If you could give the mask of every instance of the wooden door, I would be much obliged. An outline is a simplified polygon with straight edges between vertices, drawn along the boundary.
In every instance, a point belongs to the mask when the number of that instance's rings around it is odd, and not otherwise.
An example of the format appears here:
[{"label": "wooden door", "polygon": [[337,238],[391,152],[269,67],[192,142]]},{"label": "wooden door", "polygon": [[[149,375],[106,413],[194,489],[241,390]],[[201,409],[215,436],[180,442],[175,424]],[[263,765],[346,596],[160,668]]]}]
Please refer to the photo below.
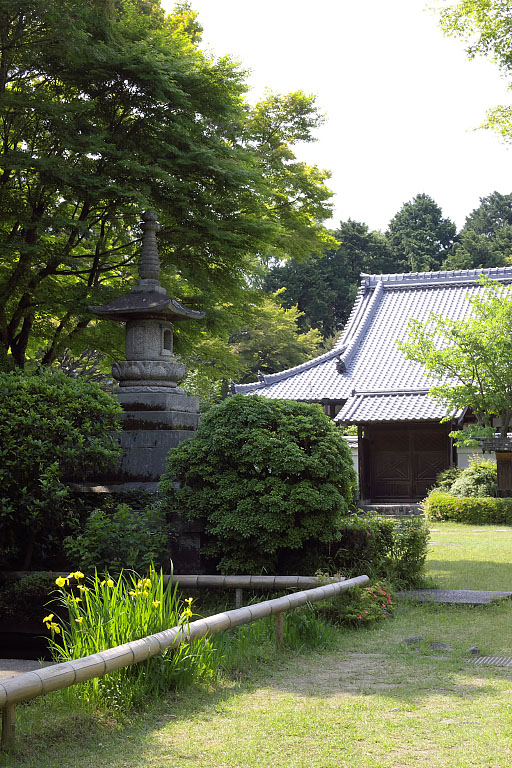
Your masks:
[{"label": "wooden door", "polygon": [[370,498],[374,501],[388,502],[395,501],[418,501],[425,497],[429,488],[433,485],[437,474],[450,466],[450,441],[448,436],[449,426],[437,424],[412,424],[374,425],[365,425],[364,431],[368,444],[368,458],[365,469],[365,486],[370,489]]}]

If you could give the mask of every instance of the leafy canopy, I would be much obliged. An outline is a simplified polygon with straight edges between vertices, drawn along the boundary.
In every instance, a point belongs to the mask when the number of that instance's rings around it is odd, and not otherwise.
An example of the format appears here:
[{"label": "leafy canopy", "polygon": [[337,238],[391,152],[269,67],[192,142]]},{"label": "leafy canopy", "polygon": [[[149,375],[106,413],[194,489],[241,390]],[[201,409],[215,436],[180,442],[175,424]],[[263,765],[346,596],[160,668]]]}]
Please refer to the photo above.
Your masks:
[{"label": "leafy canopy", "polygon": [[[0,351],[20,368],[42,346],[44,365],[51,364],[66,346],[75,354],[89,346],[116,358],[123,356],[122,329],[112,322],[92,320],[87,305],[106,303],[133,284],[140,236],[137,222],[142,209],[156,209],[163,227],[159,240],[164,282],[171,295],[207,312],[206,331],[210,333],[238,315],[243,323],[245,305],[254,297],[250,284],[263,258],[318,253],[334,240],[319,222],[330,215],[328,173],[296,161],[292,148],[299,141],[312,140],[312,132],[320,120],[312,97],[303,94],[269,95],[254,108],[245,103],[246,74],[227,57],[214,60],[200,49],[201,26],[186,2],[178,5],[174,14],[166,16],[159,1],[109,0],[5,0],[0,7],[0,258]],[[175,336],[180,351],[180,335],[200,335],[202,329],[190,324]]]},{"label": "leafy canopy", "polygon": [[264,290],[272,293],[284,287],[279,297],[284,306],[290,309],[296,305],[302,315],[298,320],[300,328],[305,331],[311,328],[319,330],[325,340],[337,333],[347,321],[356,295],[361,273],[387,273],[399,270],[393,261],[386,239],[381,233],[369,231],[367,225],[351,220],[341,222],[334,235],[339,242],[337,248],[329,248],[320,256],[312,255],[302,262],[291,261],[273,266],[265,277]]},{"label": "leafy canopy", "polygon": [[[467,43],[466,51],[470,59],[480,56],[489,57],[496,63],[503,74],[510,78],[512,74],[512,6],[508,0],[463,0],[440,10],[440,24],[445,34],[463,39]],[[496,130],[506,142],[512,141],[512,107],[508,105],[500,105],[488,111],[485,126]]]},{"label": "leafy canopy", "polygon": [[448,219],[443,217],[441,209],[429,195],[419,194],[412,200],[405,203],[400,211],[391,220],[386,235],[395,259],[401,266],[400,271],[409,272],[418,272],[438,270],[455,238],[456,232],[455,224]]},{"label": "leafy canopy", "polygon": [[443,269],[464,269],[497,267],[509,264],[512,256],[512,194],[503,195],[496,191],[480,199],[480,205],[470,213],[449,255],[443,264]]},{"label": "leafy canopy", "polygon": [[312,329],[303,334],[298,331],[298,324],[301,314],[295,306],[288,309],[282,307],[279,301],[279,292],[265,297],[261,305],[255,308],[254,319],[248,324],[236,330],[229,339],[241,366],[243,377],[240,381],[254,381],[258,373],[270,374],[296,366],[314,357],[319,351],[322,339],[318,330]]},{"label": "leafy canopy", "polygon": [[471,315],[463,320],[449,320],[433,312],[425,323],[415,319],[409,321],[407,341],[399,343],[399,347],[408,359],[420,363],[437,383],[429,389],[431,395],[445,406],[449,414],[459,409],[470,408],[477,419],[477,425],[455,433],[459,445],[464,444],[475,435],[494,435],[493,418],[500,418],[502,436],[506,438],[512,418],[512,286],[505,286],[485,278],[481,278],[482,292],[466,297],[471,305]]}]

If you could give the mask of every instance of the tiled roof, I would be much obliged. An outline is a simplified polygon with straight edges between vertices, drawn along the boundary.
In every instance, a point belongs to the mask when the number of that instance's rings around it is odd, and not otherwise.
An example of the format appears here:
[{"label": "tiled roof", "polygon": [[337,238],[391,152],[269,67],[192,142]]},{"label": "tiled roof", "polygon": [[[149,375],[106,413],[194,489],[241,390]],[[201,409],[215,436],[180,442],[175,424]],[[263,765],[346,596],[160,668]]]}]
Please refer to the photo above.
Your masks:
[{"label": "tiled roof", "polygon": [[256,383],[235,386],[235,391],[272,398],[294,399],[306,401],[325,401],[346,402],[337,419],[345,421],[437,420],[445,415],[442,409],[427,396],[430,382],[420,364],[408,361],[398,349],[397,342],[406,338],[409,319],[414,318],[425,321],[432,311],[455,321],[470,315],[471,306],[466,297],[484,291],[477,281],[484,275],[505,284],[512,283],[512,267],[489,269],[385,275],[363,275],[356,301],[346,326],[334,349],[323,355],[296,367],[279,373],[261,377]]},{"label": "tiled roof", "polygon": [[[419,390],[415,391],[393,392],[362,392],[350,397],[334,420],[338,422],[363,423],[393,421],[440,421],[446,414],[446,410],[435,401],[428,397],[428,390]],[[451,414],[455,419],[460,416],[462,412],[458,411]]]}]

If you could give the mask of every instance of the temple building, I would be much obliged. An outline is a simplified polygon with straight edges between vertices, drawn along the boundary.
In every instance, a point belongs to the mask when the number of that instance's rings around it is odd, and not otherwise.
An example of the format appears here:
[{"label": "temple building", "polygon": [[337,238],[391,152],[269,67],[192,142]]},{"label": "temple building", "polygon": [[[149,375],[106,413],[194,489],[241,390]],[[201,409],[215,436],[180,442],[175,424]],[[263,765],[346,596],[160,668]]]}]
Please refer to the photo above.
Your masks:
[{"label": "temple building", "polygon": [[[357,425],[357,445],[353,439],[353,454],[358,471],[361,504],[411,503],[423,499],[439,472],[453,465],[467,466],[468,456],[474,449],[455,449],[448,433],[472,416],[463,410],[447,414],[444,408],[429,396],[429,388],[434,384],[421,365],[407,360],[396,344],[406,339],[409,319],[425,321],[432,312],[449,319],[460,320],[470,315],[471,307],[467,297],[484,291],[479,281],[483,274],[506,285],[512,283],[512,267],[486,269],[382,275],[362,275],[360,287],[346,327],[332,350],[294,368],[270,375],[261,375],[256,383],[234,386],[234,392],[268,397],[321,403],[328,415],[341,425]],[[440,423],[446,415],[451,415],[451,421]]]}]

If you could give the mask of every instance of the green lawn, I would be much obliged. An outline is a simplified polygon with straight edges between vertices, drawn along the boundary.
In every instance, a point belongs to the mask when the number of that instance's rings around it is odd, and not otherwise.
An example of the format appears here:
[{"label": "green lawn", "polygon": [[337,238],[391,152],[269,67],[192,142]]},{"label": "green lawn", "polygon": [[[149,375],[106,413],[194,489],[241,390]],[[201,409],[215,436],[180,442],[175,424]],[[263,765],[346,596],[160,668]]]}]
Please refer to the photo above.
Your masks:
[{"label": "green lawn", "polygon": [[[263,768],[280,765],[290,768],[456,768],[508,768],[512,759],[512,668],[474,667],[465,651],[476,644],[484,655],[512,655],[512,600],[482,607],[398,604],[396,616],[373,629],[340,632],[336,648],[320,653],[266,652],[264,665],[255,660],[232,677],[208,689],[199,689],[152,704],[145,712],[122,722],[107,715],[72,715],[51,696],[21,710],[18,754],[0,757],[0,765],[10,768],[91,768],[106,764],[111,768],[168,768],[174,766],[193,768]],[[428,571],[442,587],[507,589],[512,582],[512,529],[435,524],[429,553]],[[402,643],[402,639],[420,635],[425,641],[415,648]],[[433,650],[431,640],[451,644],[453,651]]]},{"label": "green lawn", "polygon": [[428,562],[428,573],[440,587],[451,589],[512,590],[512,526],[477,526],[441,522],[432,525]]}]

